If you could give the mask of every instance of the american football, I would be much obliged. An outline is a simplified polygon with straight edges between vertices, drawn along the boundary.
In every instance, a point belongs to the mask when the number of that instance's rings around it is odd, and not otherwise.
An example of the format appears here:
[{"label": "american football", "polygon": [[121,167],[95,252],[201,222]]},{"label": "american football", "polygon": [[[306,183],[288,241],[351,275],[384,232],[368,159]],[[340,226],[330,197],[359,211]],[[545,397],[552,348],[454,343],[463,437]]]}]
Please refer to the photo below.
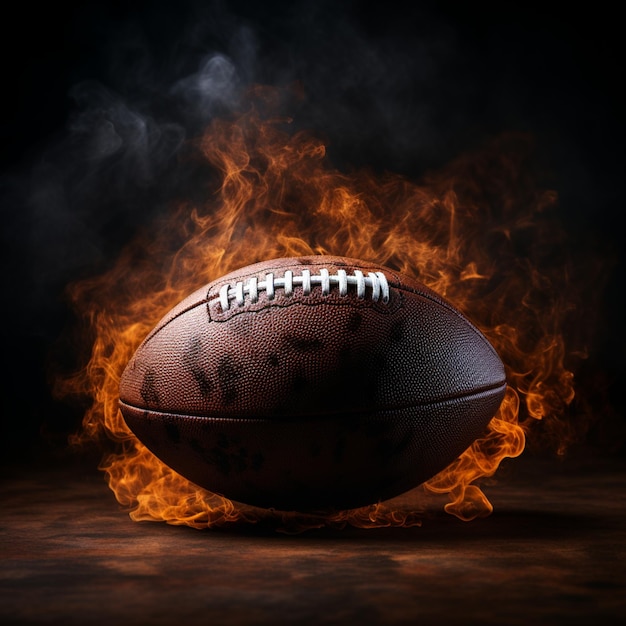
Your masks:
[{"label": "american football", "polygon": [[261,507],[305,512],[350,509],[389,499],[421,484],[449,465],[483,432],[500,405],[507,387],[502,361],[483,334],[450,303],[411,277],[372,263],[340,257],[312,256],[269,260],[232,272],[193,293],[170,311],[144,340],[122,373],[120,385],[120,409],[131,431],[163,462],[195,484],[238,502]]}]

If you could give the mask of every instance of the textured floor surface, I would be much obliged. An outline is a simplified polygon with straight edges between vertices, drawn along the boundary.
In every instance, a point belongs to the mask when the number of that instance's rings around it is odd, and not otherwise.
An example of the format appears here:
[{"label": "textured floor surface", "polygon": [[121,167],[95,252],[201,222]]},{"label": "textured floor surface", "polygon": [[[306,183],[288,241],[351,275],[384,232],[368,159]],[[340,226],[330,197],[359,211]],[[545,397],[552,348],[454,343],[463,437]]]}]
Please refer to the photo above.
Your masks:
[{"label": "textured floor surface", "polygon": [[74,468],[6,472],[0,487],[0,624],[193,624],[558,624],[621,623],[626,617],[626,466],[613,463],[587,463],[574,469],[560,464],[524,462],[521,469],[485,489],[496,510],[489,518],[466,523],[439,512],[413,528],[322,530],[292,535],[246,527],[217,531],[202,531],[156,523],[135,523],[120,509],[99,473]]}]

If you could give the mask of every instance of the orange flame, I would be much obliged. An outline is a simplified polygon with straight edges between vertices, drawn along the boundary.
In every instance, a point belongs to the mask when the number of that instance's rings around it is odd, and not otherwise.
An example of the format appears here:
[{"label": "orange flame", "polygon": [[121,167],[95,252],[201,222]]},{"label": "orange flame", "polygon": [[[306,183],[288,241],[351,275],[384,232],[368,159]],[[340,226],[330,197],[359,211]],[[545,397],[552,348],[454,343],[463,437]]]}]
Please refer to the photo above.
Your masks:
[{"label": "orange flame", "polygon": [[[574,394],[572,373],[565,367],[566,350],[560,330],[569,305],[561,300],[567,276],[564,265],[550,260],[560,232],[550,214],[556,203],[556,193],[538,189],[528,169],[531,141],[521,136],[502,137],[475,155],[462,157],[417,183],[397,174],[362,171],[344,173],[330,167],[324,142],[302,131],[293,131],[289,120],[261,115],[258,111],[275,92],[258,88],[253,100],[258,105],[239,117],[214,120],[197,144],[198,154],[219,174],[219,185],[208,187],[203,205],[183,202],[128,247],[108,273],[71,286],[70,294],[78,311],[88,317],[95,336],[90,361],[82,372],[58,382],[60,394],[87,393],[94,400],[74,441],[110,440],[117,446],[101,463],[111,488],[134,520],[159,520],[201,528],[236,522],[278,521],[287,529],[350,524],[362,527],[418,525],[429,496],[449,494],[445,510],[466,521],[491,513],[492,507],[477,483],[495,473],[503,459],[521,454],[533,422],[544,419],[559,424]],[[447,469],[404,498],[323,517],[284,515],[243,506],[196,487],[161,463],[130,432],[117,409],[119,376],[141,340],[171,307],[196,288],[236,268],[268,258],[318,253],[354,257],[381,263],[414,276],[461,308],[485,333],[505,361],[510,389],[486,433]]]}]

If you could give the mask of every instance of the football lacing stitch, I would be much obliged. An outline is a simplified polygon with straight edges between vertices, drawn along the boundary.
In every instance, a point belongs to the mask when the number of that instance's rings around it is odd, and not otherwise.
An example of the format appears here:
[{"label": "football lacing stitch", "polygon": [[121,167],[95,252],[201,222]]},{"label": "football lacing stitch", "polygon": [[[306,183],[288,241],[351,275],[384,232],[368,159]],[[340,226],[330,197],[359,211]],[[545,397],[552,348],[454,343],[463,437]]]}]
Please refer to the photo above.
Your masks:
[{"label": "football lacing stitch", "polygon": [[229,284],[223,285],[219,292],[219,299],[222,310],[227,311],[230,307],[230,301],[234,300],[238,306],[243,306],[247,296],[251,303],[256,303],[260,292],[265,291],[268,300],[274,299],[276,289],[283,289],[284,295],[288,297],[293,295],[294,287],[302,287],[303,295],[309,295],[314,286],[321,285],[322,295],[329,295],[333,286],[337,286],[341,297],[347,296],[349,286],[355,286],[358,299],[365,299],[367,288],[371,289],[371,299],[376,302],[380,300],[384,303],[389,302],[389,285],[383,272],[369,272],[366,277],[361,270],[354,270],[354,275],[347,275],[345,270],[339,269],[336,274],[331,275],[327,269],[321,268],[319,274],[311,274],[310,270],[304,268],[301,275],[294,275],[291,270],[286,270],[283,277],[275,277],[273,273],[266,273],[265,280],[259,281],[257,277],[251,277],[248,282],[238,281],[234,287]]}]

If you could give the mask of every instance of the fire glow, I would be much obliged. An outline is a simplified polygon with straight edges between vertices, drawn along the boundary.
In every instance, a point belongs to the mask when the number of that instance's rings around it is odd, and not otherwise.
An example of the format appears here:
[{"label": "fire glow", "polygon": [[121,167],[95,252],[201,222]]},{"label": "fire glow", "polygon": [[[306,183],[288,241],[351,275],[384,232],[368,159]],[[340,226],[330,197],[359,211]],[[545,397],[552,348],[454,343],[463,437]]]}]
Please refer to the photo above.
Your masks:
[{"label": "fire glow", "polygon": [[[394,173],[340,172],[329,165],[325,143],[308,133],[294,130],[288,119],[259,114],[271,93],[259,88],[253,100],[260,104],[241,115],[213,121],[197,143],[197,152],[217,175],[217,183],[207,180],[205,200],[201,205],[183,201],[127,247],[112,268],[103,275],[71,285],[70,294],[77,311],[88,319],[94,343],[88,365],[76,375],[57,382],[61,395],[87,394],[93,401],[73,442],[106,441],[115,445],[100,464],[118,501],[129,509],[132,520],[152,520],[201,528],[215,527],[234,522],[256,523],[270,519],[292,529],[351,524],[360,527],[419,525],[426,502],[446,497],[445,511],[466,521],[489,514],[493,510],[479,483],[495,473],[503,459],[520,455],[535,423],[542,420],[565,432],[563,414],[574,396],[573,375],[565,366],[566,351],[561,328],[569,306],[562,297],[567,269],[550,261],[549,252],[561,234],[550,213],[557,201],[555,192],[539,189],[528,169],[530,142],[524,137],[502,137],[474,155],[462,157],[416,182]],[[325,254],[369,260],[410,274],[455,304],[481,329],[499,353],[507,368],[508,389],[501,407],[484,434],[450,466],[408,496],[358,509],[321,516],[282,514],[243,506],[195,486],[160,462],[130,433],[117,406],[120,374],[141,341],[165,313],[192,291],[232,270],[267,258]]]}]

